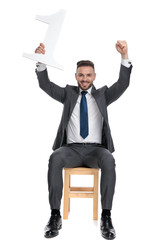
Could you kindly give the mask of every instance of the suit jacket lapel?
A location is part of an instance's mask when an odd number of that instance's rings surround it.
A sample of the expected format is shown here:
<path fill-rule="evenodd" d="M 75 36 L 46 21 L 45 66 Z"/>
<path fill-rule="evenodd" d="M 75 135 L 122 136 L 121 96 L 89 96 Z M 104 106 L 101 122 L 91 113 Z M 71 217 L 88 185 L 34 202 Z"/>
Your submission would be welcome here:
<path fill-rule="evenodd" d="M 94 85 L 93 85 L 91 93 L 94 98 L 95 99 L 100 111 L 102 115 L 104 115 L 103 112 L 103 103 L 100 95 L 98 91 L 96 91 L 96 89 Z"/>
<path fill-rule="evenodd" d="M 96 90 L 95 86 L 93 84 L 91 92 L 92 95 L 95 94 Z"/>
<path fill-rule="evenodd" d="M 76 104 L 79 94 L 79 89 L 77 86 L 73 92 L 72 92 L 71 96 L 70 100 L 71 99 L 70 109 L 69 114 L 69 119 L 71 115 Z"/>
<path fill-rule="evenodd" d="M 106 123 L 108 122 L 108 118 L 106 112 L 107 114 L 107 107 L 104 101 L 103 100 L 102 96 L 100 95 L 100 91 L 97 91 L 94 85 L 93 84 L 92 92 L 91 90 L 92 96 L 93 96 L 95 100 L 102 115 L 103 116 Z"/>

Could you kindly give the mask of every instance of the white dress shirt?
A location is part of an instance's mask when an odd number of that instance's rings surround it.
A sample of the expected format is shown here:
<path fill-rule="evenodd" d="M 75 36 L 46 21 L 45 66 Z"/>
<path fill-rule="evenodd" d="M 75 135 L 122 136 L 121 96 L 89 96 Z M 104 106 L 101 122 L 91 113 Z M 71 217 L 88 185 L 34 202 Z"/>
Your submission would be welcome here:
<path fill-rule="evenodd" d="M 101 144 L 102 135 L 103 119 L 96 102 L 94 98 L 91 94 L 92 87 L 87 90 L 88 93 L 86 95 L 88 110 L 88 118 L 89 132 L 88 136 L 84 139 L 80 136 L 80 111 L 81 91 L 82 91 L 80 88 L 78 99 L 74 108 L 68 124 L 66 129 L 67 137 L 67 143 L 93 143 L 97 143 Z M 121 64 L 128 68 L 131 66 L 131 62 L 127 59 L 121 59 Z M 42 71 L 46 69 L 46 65 L 38 62 L 37 67 L 37 71 Z"/>
<path fill-rule="evenodd" d="M 92 87 L 87 90 L 88 93 L 84 96 L 86 96 L 88 111 L 88 122 L 89 132 L 88 136 L 84 139 L 80 136 L 80 110 L 81 92 L 82 90 L 80 89 L 78 98 L 76 104 L 74 108 L 71 116 L 66 130 L 67 136 L 67 143 L 76 143 L 74 142 L 81 143 L 101 143 L 102 135 L 103 118 L 100 112 L 96 102 L 94 98 L 91 94 Z"/>

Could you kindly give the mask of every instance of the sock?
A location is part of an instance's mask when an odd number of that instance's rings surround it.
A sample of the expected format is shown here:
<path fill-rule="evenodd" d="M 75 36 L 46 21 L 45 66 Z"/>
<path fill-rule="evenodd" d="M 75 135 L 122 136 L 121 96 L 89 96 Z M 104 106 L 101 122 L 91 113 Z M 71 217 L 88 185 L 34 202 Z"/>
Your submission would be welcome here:
<path fill-rule="evenodd" d="M 60 210 L 58 209 L 52 209 L 51 211 L 51 215 L 58 214 L 56 215 L 60 215 Z"/>
<path fill-rule="evenodd" d="M 111 211 L 108 209 L 103 209 L 102 211 L 102 215 L 101 213 L 102 217 L 108 215 L 106 216 L 111 216 Z"/>

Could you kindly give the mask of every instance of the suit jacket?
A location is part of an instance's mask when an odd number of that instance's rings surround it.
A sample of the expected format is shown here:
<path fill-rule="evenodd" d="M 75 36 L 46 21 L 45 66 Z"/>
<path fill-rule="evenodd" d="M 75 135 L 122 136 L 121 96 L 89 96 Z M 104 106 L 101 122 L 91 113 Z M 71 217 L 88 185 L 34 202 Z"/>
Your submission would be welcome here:
<path fill-rule="evenodd" d="M 47 69 L 39 73 L 36 69 L 36 73 L 38 78 L 40 88 L 44 90 L 47 94 L 64 105 L 61 121 L 58 130 L 56 138 L 53 145 L 52 149 L 55 150 L 62 146 L 62 145 L 66 144 L 66 128 L 73 110 L 75 106 L 77 99 L 79 95 L 79 87 L 77 86 L 66 85 L 64 88 L 57 85 L 49 80 Z M 108 121 L 107 107 L 113 102 L 119 98 L 127 88 L 129 85 L 132 66 L 128 68 L 122 65 L 121 66 L 118 81 L 114 83 L 111 87 L 103 86 L 102 88 L 96 89 L 93 84 L 92 91 L 92 95 L 95 99 L 95 100 L 104 119 L 102 133 L 102 143 L 110 152 L 114 152 L 114 146 L 112 138 Z"/>

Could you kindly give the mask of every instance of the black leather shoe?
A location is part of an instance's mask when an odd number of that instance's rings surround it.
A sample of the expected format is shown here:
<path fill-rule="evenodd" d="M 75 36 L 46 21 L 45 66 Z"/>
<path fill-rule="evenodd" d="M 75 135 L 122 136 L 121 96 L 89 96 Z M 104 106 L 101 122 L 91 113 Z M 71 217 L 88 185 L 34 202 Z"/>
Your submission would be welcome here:
<path fill-rule="evenodd" d="M 59 233 L 59 231 L 62 227 L 62 220 L 60 215 L 58 214 L 53 214 L 55 215 L 51 215 L 51 216 L 48 223 L 47 224 L 44 231 L 45 231 L 45 235 L 43 235 L 47 238 L 51 238 L 57 236 Z"/>
<path fill-rule="evenodd" d="M 116 236 L 115 230 L 112 224 L 112 222 L 111 217 L 106 215 L 106 216 L 101 217 L 100 230 L 101 228 L 101 234 L 103 238 L 110 240 L 114 239 Z"/>

